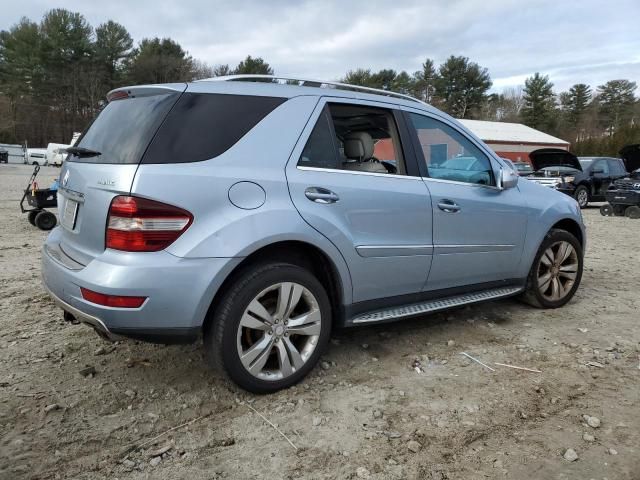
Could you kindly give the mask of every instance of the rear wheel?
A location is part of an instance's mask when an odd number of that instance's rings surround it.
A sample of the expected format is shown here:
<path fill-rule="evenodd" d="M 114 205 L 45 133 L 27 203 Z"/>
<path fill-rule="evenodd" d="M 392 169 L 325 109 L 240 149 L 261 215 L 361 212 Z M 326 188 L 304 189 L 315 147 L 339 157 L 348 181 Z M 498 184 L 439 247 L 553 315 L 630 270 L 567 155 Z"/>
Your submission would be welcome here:
<path fill-rule="evenodd" d="M 585 185 L 581 185 L 576 188 L 574 193 L 574 197 L 580 207 L 580 208 L 584 208 L 588 205 L 589 201 L 589 194 L 588 190 Z"/>
<path fill-rule="evenodd" d="M 614 211 L 613 207 L 609 204 L 605 204 L 600 207 L 600 214 L 603 216 L 609 216 L 613 215 Z"/>
<path fill-rule="evenodd" d="M 36 217 L 41 210 L 33 210 L 29 212 L 27 218 L 30 224 L 34 226 L 36 225 L 35 220 Z"/>
<path fill-rule="evenodd" d="M 272 263 L 255 267 L 240 275 L 226 291 L 214 313 L 213 324 L 205 333 L 204 343 L 206 356 L 215 368 L 224 371 L 238 386 L 255 393 L 266 393 L 289 387 L 299 381 L 314 367 L 328 342 L 331 328 L 331 306 L 326 292 L 318 280 L 307 270 L 298 266 L 281 263 Z"/>
<path fill-rule="evenodd" d="M 57 220 L 56 216 L 51 212 L 43 210 L 36 215 L 34 221 L 36 226 L 42 230 L 46 231 L 50 230 L 56 226 Z"/>
<path fill-rule="evenodd" d="M 522 297 L 523 300 L 531 305 L 541 308 L 559 308 L 571 300 L 580 283 L 583 270 L 583 254 L 582 247 L 577 239 L 571 234 L 563 230 L 552 229 L 545 237 L 536 255 L 527 280 L 526 290 Z"/>
<path fill-rule="evenodd" d="M 636 219 L 640 218 L 640 207 L 636 206 L 630 206 L 626 208 L 625 212 L 625 216 L 632 219 Z"/>

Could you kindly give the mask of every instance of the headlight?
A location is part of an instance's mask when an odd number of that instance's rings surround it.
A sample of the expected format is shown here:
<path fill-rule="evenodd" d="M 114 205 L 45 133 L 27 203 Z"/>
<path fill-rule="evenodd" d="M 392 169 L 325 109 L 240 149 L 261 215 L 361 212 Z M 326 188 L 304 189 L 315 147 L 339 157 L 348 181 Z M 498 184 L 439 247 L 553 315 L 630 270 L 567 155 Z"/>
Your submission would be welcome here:
<path fill-rule="evenodd" d="M 574 181 L 575 177 L 573 176 L 565 176 L 567 177 L 562 177 L 563 183 L 570 183 Z"/>

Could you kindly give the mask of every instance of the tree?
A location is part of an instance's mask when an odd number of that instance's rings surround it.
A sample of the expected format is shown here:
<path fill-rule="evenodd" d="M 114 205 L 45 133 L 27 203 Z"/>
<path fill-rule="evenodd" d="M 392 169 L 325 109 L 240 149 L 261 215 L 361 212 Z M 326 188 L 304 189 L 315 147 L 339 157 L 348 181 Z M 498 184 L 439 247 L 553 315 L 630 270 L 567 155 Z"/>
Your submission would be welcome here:
<path fill-rule="evenodd" d="M 212 70 L 212 76 L 216 77 L 217 76 L 225 76 L 233 74 L 228 64 L 218 64 L 220 65 L 215 65 Z"/>
<path fill-rule="evenodd" d="M 125 62 L 129 57 L 131 53 L 133 45 L 133 40 L 125 27 L 113 21 L 109 21 L 98 26 L 95 30 L 95 61 L 100 71 L 102 71 L 107 88 L 112 89 L 122 76 Z"/>
<path fill-rule="evenodd" d="M 244 59 L 240 62 L 233 71 L 233 74 L 254 74 L 273 75 L 274 71 L 269 64 L 259 57 L 254 58 L 249 55 Z"/>
<path fill-rule="evenodd" d="M 636 83 L 628 80 L 612 80 L 598 87 L 598 101 L 603 125 L 611 136 L 616 129 L 630 122 L 633 116 L 635 100 L 634 94 L 636 87 Z"/>
<path fill-rule="evenodd" d="M 525 124 L 533 128 L 544 130 L 549 130 L 553 124 L 553 115 L 555 108 L 555 96 L 552 89 L 553 85 L 549 80 L 548 76 L 543 76 L 537 72 L 532 77 L 526 78 L 523 98 L 524 102 L 521 113 L 522 118 Z"/>
<path fill-rule="evenodd" d="M 437 73 L 434 62 L 432 59 L 427 58 L 422 65 L 422 70 L 418 71 L 414 73 L 414 88 L 413 95 L 418 98 L 427 103 L 434 103 L 435 88 Z"/>
<path fill-rule="evenodd" d="M 180 82 L 193 80 L 194 61 L 180 45 L 169 38 L 156 38 L 150 39 L 143 39 L 134 51 L 128 64 L 128 70 L 127 81 L 134 84 Z"/>
<path fill-rule="evenodd" d="M 486 99 L 486 95 L 492 84 L 490 77 L 486 68 L 482 68 L 476 62 L 470 62 L 467 57 L 459 56 L 450 56 L 439 68 L 438 75 L 435 80 L 435 92 L 442 101 L 442 105 L 445 111 L 458 118 L 472 118 L 478 115 L 482 106 Z"/>

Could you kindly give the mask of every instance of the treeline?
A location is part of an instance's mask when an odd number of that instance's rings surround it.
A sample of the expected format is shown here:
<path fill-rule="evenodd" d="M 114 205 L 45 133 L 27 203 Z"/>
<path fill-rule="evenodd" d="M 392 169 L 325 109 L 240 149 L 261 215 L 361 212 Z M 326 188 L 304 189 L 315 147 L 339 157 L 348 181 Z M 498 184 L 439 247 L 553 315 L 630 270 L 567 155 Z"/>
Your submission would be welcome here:
<path fill-rule="evenodd" d="M 106 93 L 116 86 L 185 81 L 235 73 L 254 73 L 273 74 L 273 69 L 261 59 L 249 56 L 234 68 L 227 65 L 210 66 L 193 58 L 176 42 L 168 38 L 143 39 L 135 46 L 131 36 L 123 25 L 110 21 L 93 28 L 81 14 L 62 9 L 55 9 L 46 13 L 38 24 L 24 17 L 9 30 L 0 32 L 0 143 L 21 143 L 25 141 L 32 146 L 45 146 L 49 142 L 69 142 L 74 131 L 82 131 L 104 104 Z"/>
<path fill-rule="evenodd" d="M 227 65 L 210 65 L 192 58 L 178 43 L 168 38 L 143 39 L 136 45 L 124 26 L 110 20 L 93 28 L 81 14 L 62 9 L 55 9 L 46 13 L 38 24 L 24 17 L 9 30 L 0 32 L 0 142 L 21 143 L 26 140 L 30 145 L 42 146 L 51 141 L 67 142 L 74 131 L 81 131 L 103 105 L 106 92 L 117 86 L 153 83 L 190 81 L 203 78 L 238 73 L 274 74 L 273 69 L 262 59 L 249 56 L 234 67 Z M 438 66 L 429 58 L 413 73 L 384 69 L 376 71 L 360 68 L 348 71 L 341 82 L 400 92 L 419 98 L 457 117 L 523 123 L 571 142 L 573 150 L 580 154 L 613 155 L 626 143 L 640 143 L 640 102 L 635 95 L 636 83 L 629 80 L 613 80 L 594 87 L 581 83 L 575 84 L 567 91 L 555 93 L 549 77 L 536 73 L 527 79 L 522 87 L 504 89 L 501 93 L 490 93 L 492 81 L 488 70 L 462 56 L 451 56 Z"/>

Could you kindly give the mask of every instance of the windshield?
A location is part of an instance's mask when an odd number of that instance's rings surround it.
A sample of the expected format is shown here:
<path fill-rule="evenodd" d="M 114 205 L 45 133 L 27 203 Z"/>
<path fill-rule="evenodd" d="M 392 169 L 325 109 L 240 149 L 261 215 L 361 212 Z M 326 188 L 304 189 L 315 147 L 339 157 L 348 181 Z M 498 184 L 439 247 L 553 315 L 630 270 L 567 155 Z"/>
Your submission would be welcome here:
<path fill-rule="evenodd" d="M 103 109 L 82 137 L 76 147 L 101 153 L 99 155 L 87 156 L 70 153 L 68 161 L 88 163 L 115 164 L 134 164 L 139 162 L 153 136 L 168 112 L 179 96 L 179 93 L 164 93 L 150 96 L 143 96 L 111 101 Z"/>
<path fill-rule="evenodd" d="M 531 171 L 532 169 L 531 165 L 524 163 L 516 163 L 515 165 L 517 170 L 520 171 Z"/>

